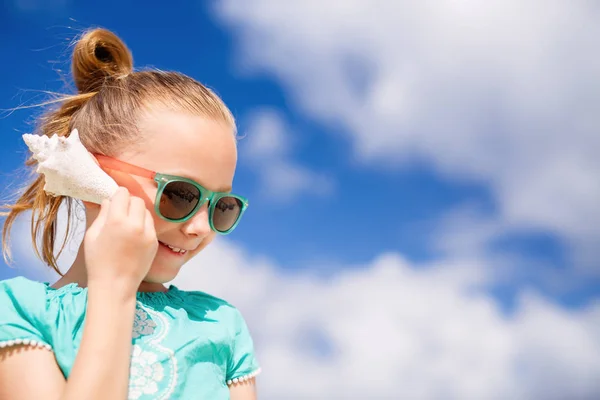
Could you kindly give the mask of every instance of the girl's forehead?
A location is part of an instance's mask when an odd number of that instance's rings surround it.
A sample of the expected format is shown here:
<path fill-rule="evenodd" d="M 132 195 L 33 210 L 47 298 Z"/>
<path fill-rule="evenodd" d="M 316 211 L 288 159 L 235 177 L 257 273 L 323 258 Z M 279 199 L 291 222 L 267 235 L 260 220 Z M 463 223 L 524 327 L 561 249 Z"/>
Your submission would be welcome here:
<path fill-rule="evenodd" d="M 151 166 L 153 170 L 162 173 L 181 176 L 194 180 L 212 190 L 216 190 L 230 187 L 233 180 L 237 159 L 237 148 L 233 130 L 224 123 L 204 117 L 170 112 L 152 114 L 145 120 L 140 121 L 140 128 L 141 140 L 138 145 L 139 151 L 133 156 L 140 163 Z"/>
<path fill-rule="evenodd" d="M 141 115 L 137 122 L 141 133 L 167 133 L 167 139 L 172 134 L 195 135 L 202 133 L 209 133 L 224 134 L 234 137 L 234 127 L 229 125 L 226 121 L 212 118 L 202 115 L 194 114 L 186 112 L 180 112 L 159 108 L 157 109 L 148 111 Z"/>

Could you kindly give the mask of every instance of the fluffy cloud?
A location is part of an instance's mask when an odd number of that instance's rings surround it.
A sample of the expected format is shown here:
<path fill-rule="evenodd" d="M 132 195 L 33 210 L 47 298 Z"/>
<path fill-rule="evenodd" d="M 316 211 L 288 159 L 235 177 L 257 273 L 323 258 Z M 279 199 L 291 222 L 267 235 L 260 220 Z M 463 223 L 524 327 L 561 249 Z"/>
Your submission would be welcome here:
<path fill-rule="evenodd" d="M 530 399 L 597 398 L 600 392 L 600 303 L 592 303 L 580 311 L 567 310 L 533 293 L 522 292 L 515 313 L 506 316 L 492 298 L 481 289 L 489 279 L 484 259 L 451 259 L 431 265 L 413 265 L 396 253 L 383 254 L 368 265 L 352 266 L 326 279 L 307 273 L 297 274 L 283 271 L 266 257 L 251 255 L 239 245 L 221 238 L 186 266 L 173 283 L 184 289 L 203 290 L 229 300 L 243 312 L 254 336 L 258 355 L 264 371 L 259 380 L 261 399 L 304 399 L 308 398 L 381 399 L 411 398 L 428 399 Z M 15 235 L 19 262 L 28 265 L 28 276 L 39 279 L 46 267 L 31 259 L 26 235 L 22 232 Z M 63 265 L 70 265 L 79 239 L 75 237 L 62 260 Z"/>
<path fill-rule="evenodd" d="M 505 316 L 493 300 L 479 288 L 487 280 L 482 274 L 482 260 L 463 260 L 416 268 L 397 254 L 383 254 L 369 265 L 347 269 L 326 281 L 310 275 L 284 275 L 268 260 L 254 258 L 234 244 L 222 241 L 217 243 L 186 267 L 174 283 L 187 289 L 200 288 L 228 299 L 243 311 L 256 338 L 256 345 L 265 371 L 260 380 L 261 398 L 270 399 L 338 398 L 353 399 L 373 398 L 470 399 L 590 398 L 600 393 L 600 360 L 600 303 L 578 312 L 570 312 L 548 302 L 534 293 L 523 293 L 514 316 Z"/>
<path fill-rule="evenodd" d="M 489 186 L 498 203 L 504 229 L 545 229 L 564 236 L 575 250 L 577 265 L 588 265 L 588 272 L 597 271 L 600 213 L 596 212 L 600 196 L 600 159 L 596 153 L 600 145 L 600 88 L 598 84 L 600 55 L 596 50 L 600 44 L 600 9 L 590 1 L 494 0 L 483 2 L 443 0 L 438 2 L 349 0 L 342 3 L 316 1 L 284 2 L 273 0 L 225 0 L 217 3 L 216 14 L 225 25 L 234 28 L 244 68 L 269 72 L 285 87 L 293 103 L 305 114 L 326 124 L 347 130 L 357 155 L 364 162 L 382 166 L 382 158 L 397 166 L 422 157 L 434 165 L 441 174 L 452 179 L 474 179 Z"/>
<path fill-rule="evenodd" d="M 242 133 L 243 138 L 240 142 L 242 152 L 248 159 L 254 170 L 258 173 L 260 184 L 259 192 L 271 200 L 284 202 L 292 199 L 301 192 L 309 190 L 314 194 L 324 196 L 329 195 L 334 189 L 333 180 L 329 177 L 293 162 L 292 157 L 294 143 L 292 139 L 291 128 L 280 113 L 272 109 L 260 109 L 255 111 L 247 116 L 246 128 Z"/>

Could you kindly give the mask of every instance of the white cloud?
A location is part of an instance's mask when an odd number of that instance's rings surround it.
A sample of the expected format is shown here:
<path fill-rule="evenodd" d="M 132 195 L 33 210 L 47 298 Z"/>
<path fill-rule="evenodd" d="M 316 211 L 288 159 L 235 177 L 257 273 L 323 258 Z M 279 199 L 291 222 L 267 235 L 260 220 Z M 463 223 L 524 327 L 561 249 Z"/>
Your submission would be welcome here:
<path fill-rule="evenodd" d="M 492 0 L 483 2 L 443 0 L 437 2 L 348 0 L 343 3 L 315 1 L 283 2 L 272 0 L 225 0 L 216 4 L 216 13 L 225 24 L 236 29 L 243 65 L 250 70 L 272 73 L 286 89 L 293 103 L 308 116 L 336 127 L 343 127 L 349 134 L 359 160 L 382 167 L 384 159 L 397 166 L 416 157 L 425 157 L 444 175 L 452 178 L 475 179 L 489 185 L 499 205 L 504 225 L 515 229 L 537 227 L 563 235 L 576 250 L 578 264 L 592 266 L 588 272 L 597 271 L 600 214 L 596 208 L 600 198 L 600 159 L 596 153 L 600 146 L 600 88 L 599 83 L 600 9 L 591 1 L 529 0 Z"/>
<path fill-rule="evenodd" d="M 593 275 L 583 273 L 581 269 L 571 268 L 569 264 L 563 269 L 562 251 L 566 250 L 561 243 L 556 244 L 559 248 L 552 248 L 550 255 L 536 246 L 547 241 L 543 248 L 557 238 L 540 230 L 523 230 L 519 232 L 511 231 L 507 226 L 508 222 L 496 216 L 490 216 L 489 212 L 474 204 L 464 204 L 448 212 L 444 217 L 426 223 L 425 227 L 430 233 L 429 239 L 433 256 L 443 260 L 469 259 L 480 260 L 479 264 L 491 285 L 498 287 L 518 287 L 534 285 L 543 292 L 559 297 L 571 296 L 599 283 Z M 543 240 L 536 245 L 530 246 L 537 240 Z M 597 274 L 597 271 L 590 271 L 591 274 Z M 585 265 L 584 261 L 579 265 Z"/>
<path fill-rule="evenodd" d="M 600 303 L 595 302 L 578 311 L 566 310 L 532 292 L 522 293 L 514 315 L 504 316 L 495 301 L 479 288 L 488 281 L 486 260 L 465 258 L 428 265 L 412 265 L 398 254 L 383 254 L 367 265 L 353 266 L 326 279 L 307 273 L 284 272 L 266 257 L 252 256 L 237 244 L 220 238 L 186 266 L 173 283 L 183 289 L 202 290 L 227 299 L 243 312 L 254 337 L 258 356 L 264 370 L 259 380 L 260 397 L 266 399 L 305 399 L 309 398 L 380 399 L 412 398 L 425 399 L 531 399 L 596 398 L 600 392 Z M 27 249 L 27 235 L 14 236 L 19 254 Z M 31 278 L 40 273 L 41 264 L 35 262 L 29 265 Z M 75 255 L 67 252 L 65 259 Z"/>
<path fill-rule="evenodd" d="M 486 280 L 480 262 L 444 263 L 416 268 L 396 254 L 383 255 L 362 268 L 350 268 L 328 280 L 321 280 L 309 274 L 283 275 L 271 262 L 254 258 L 231 242 L 219 241 L 186 267 L 173 283 L 188 289 L 199 288 L 229 299 L 243 311 L 254 334 L 264 372 L 260 380 L 261 399 L 335 398 L 354 399 L 374 398 L 471 399 L 591 398 L 600 393 L 600 384 L 596 378 L 600 375 L 600 304 L 592 304 L 584 311 L 568 312 L 532 293 L 523 294 L 515 316 L 504 317 L 495 302 L 476 288 Z"/>
<path fill-rule="evenodd" d="M 280 201 L 289 201 L 297 197 L 299 193 L 310 190 L 312 194 L 326 196 L 332 193 L 334 186 L 332 178 L 326 175 L 311 170 L 293 161 L 292 156 L 294 142 L 291 129 L 281 114 L 271 109 L 254 110 L 248 117 L 247 129 L 241 134 L 244 138 L 240 143 L 244 155 L 248 157 L 250 163 L 258 174 L 261 187 L 259 191 L 268 199 Z"/>
<path fill-rule="evenodd" d="M 247 118 L 249 120 L 247 132 L 244 133 L 250 136 L 246 139 L 245 148 L 245 153 L 252 159 L 257 162 L 264 158 L 281 158 L 287 155 L 290 151 L 291 143 L 291 137 L 289 129 L 282 116 L 274 110 L 268 109 L 255 110 L 256 111 Z"/>

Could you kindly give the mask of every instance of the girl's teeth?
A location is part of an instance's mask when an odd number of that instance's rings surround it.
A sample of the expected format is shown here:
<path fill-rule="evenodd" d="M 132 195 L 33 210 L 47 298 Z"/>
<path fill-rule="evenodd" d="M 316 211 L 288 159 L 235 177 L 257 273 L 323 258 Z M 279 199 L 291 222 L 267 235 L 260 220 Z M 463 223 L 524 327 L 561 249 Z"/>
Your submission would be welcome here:
<path fill-rule="evenodd" d="M 182 254 L 186 252 L 186 250 L 185 250 L 171 246 L 167 244 L 164 244 L 173 251 L 178 253 L 182 253 Z"/>

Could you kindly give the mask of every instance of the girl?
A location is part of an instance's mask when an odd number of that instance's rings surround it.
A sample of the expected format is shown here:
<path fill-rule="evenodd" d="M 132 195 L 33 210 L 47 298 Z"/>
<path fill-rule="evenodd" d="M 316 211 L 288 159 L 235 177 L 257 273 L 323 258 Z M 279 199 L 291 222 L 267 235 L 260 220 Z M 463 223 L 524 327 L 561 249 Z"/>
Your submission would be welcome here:
<path fill-rule="evenodd" d="M 173 279 L 183 265 L 212 242 L 216 234 L 228 234 L 235 228 L 247 205 L 246 198 L 230 193 L 237 159 L 234 117 L 218 96 L 195 80 L 178 73 L 154 71 L 133 72 L 131 54 L 119 38 L 107 30 L 95 29 L 83 34 L 74 47 L 72 72 L 79 94 L 64 97 L 59 108 L 40 119 L 39 134 L 66 136 L 76 128 L 84 145 L 105 172 L 120 186 L 116 194 L 99 206 L 85 202 L 86 232 L 72 267 L 53 285 L 17 278 L 0 282 L 0 400 L 43 399 L 255 399 L 255 376 L 259 371 L 250 334 L 240 313 L 229 303 L 201 292 L 187 292 L 162 284 Z M 7 211 L 3 233 L 5 257 L 8 251 L 6 240 L 15 218 L 24 211 L 33 212 L 32 231 L 34 251 L 58 272 L 55 236 L 58 209 L 63 203 L 70 213 L 76 199 L 45 194 L 43 174 L 39 176 Z"/>

